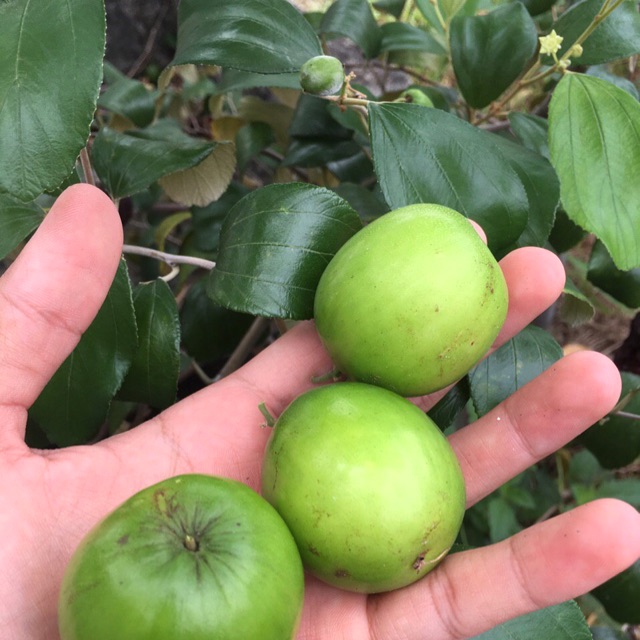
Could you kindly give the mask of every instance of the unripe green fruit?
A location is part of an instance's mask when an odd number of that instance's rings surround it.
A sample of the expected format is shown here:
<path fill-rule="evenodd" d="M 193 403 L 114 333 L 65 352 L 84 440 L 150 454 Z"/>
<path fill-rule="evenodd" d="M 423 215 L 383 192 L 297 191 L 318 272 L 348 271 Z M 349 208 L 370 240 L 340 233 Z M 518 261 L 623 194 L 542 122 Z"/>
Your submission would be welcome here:
<path fill-rule="evenodd" d="M 300 84 L 304 91 L 313 95 L 324 96 L 334 94 L 341 88 L 345 78 L 344 69 L 341 61 L 334 57 L 325 55 L 310 58 L 301 68 L 300 73 Z"/>
<path fill-rule="evenodd" d="M 465 486 L 459 463 L 449 443 L 437 426 L 414 404 L 390 391 L 367 384 L 344 382 L 316 388 L 296 398 L 279 417 L 267 444 L 262 470 L 262 494 L 278 511 L 294 536 L 305 567 L 322 580 L 339 588 L 366 593 L 373 593 L 397 589 L 419 580 L 442 560 L 454 542 L 462 522 L 465 506 Z"/>
<path fill-rule="evenodd" d="M 434 104 L 428 95 L 419 89 L 415 88 L 411 88 L 402 92 L 396 101 L 397 102 L 402 102 L 411 103 L 427 107 L 434 108 Z"/>
<path fill-rule="evenodd" d="M 405 396 L 419 396 L 444 388 L 466 374 L 485 354 L 497 336 L 506 316 L 508 301 L 507 288 L 501 269 L 490 251 L 465 217 L 449 208 L 432 204 L 416 204 L 385 214 L 360 231 L 339 249 L 320 278 L 315 297 L 314 314 L 318 333 L 338 369 L 354 379 L 387 388 Z"/>

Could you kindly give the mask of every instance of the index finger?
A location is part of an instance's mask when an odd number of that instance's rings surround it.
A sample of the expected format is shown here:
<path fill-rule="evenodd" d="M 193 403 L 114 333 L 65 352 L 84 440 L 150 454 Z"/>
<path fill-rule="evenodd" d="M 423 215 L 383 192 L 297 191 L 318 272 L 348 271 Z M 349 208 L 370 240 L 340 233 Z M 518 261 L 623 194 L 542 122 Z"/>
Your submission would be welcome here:
<path fill-rule="evenodd" d="M 0 437 L 18 442 L 23 435 L 25 413 L 51 377 L 76 345 L 82 333 L 90 324 L 105 298 L 116 271 L 121 253 L 122 229 L 115 206 L 105 194 L 94 187 L 83 184 L 70 187 L 59 197 L 30 241 L 0 280 L 0 423 L 4 427 Z"/>

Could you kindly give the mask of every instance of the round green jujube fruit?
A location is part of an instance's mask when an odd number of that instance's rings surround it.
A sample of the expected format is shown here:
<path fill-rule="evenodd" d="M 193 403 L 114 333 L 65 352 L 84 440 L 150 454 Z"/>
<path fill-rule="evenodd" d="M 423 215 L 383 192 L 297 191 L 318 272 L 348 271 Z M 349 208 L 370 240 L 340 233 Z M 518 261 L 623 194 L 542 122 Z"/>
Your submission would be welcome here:
<path fill-rule="evenodd" d="M 352 236 L 336 253 L 321 276 L 315 295 L 314 316 L 317 330 L 325 347 L 339 370 L 353 379 L 385 387 L 404 396 L 419 396 L 441 389 L 462 377 L 483 357 L 497 336 L 505 319 L 508 305 L 507 287 L 501 270 L 495 258 L 467 219 L 452 209 L 435 204 L 414 204 L 385 214 Z"/>
<path fill-rule="evenodd" d="M 356 382 L 343 382 L 313 389 L 296 398 L 278 418 L 267 443 L 261 475 L 262 494 L 278 511 L 292 532 L 306 569 L 323 581 L 342 589 L 366 593 L 384 592 L 402 587 L 419 580 L 442 560 L 454 542 L 462 522 L 465 506 L 465 486 L 459 463 L 446 438 L 426 414 L 405 398 L 383 388 Z"/>
<path fill-rule="evenodd" d="M 430 97 L 424 92 L 417 88 L 409 88 L 401 93 L 396 102 L 404 102 L 411 103 L 431 108 L 435 107 Z"/>
<path fill-rule="evenodd" d="M 295 636 L 303 602 L 304 578 L 301 560 L 294 541 L 283 520 L 268 502 L 247 486 L 229 479 L 197 474 L 188 474 L 171 478 L 143 490 L 129 499 L 94 527 L 82 541 L 70 561 L 64 574 L 58 606 L 61 640 L 193 640 L 289 640 Z"/>
<path fill-rule="evenodd" d="M 340 60 L 332 56 L 324 55 L 320 55 L 310 59 L 302 65 L 300 72 L 300 84 L 303 90 L 308 93 L 319 96 L 324 96 L 334 94 L 342 87 L 345 77 L 344 68 Z"/>

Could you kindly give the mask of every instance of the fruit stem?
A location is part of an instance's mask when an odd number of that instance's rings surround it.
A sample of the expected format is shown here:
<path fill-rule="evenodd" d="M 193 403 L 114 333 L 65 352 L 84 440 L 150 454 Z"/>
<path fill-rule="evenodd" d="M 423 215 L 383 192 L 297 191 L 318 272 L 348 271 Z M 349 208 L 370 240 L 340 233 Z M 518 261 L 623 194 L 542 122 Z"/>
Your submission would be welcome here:
<path fill-rule="evenodd" d="M 183 543 L 186 549 L 193 552 L 198 551 L 199 546 L 198 542 L 194 536 L 190 534 L 185 534 L 184 542 Z"/>
<path fill-rule="evenodd" d="M 275 426 L 276 420 L 272 414 L 269 411 L 265 403 L 261 403 L 258 407 L 260 411 L 265 418 L 265 425 L 263 425 L 271 428 Z"/>

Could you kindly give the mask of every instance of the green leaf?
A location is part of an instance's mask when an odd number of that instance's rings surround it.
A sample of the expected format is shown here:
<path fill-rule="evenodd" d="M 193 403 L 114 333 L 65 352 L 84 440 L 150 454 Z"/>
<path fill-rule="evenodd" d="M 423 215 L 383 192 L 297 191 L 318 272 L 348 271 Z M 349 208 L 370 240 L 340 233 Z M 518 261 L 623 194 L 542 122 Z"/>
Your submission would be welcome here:
<path fill-rule="evenodd" d="M 231 91 L 255 88 L 272 87 L 296 89 L 300 89 L 300 81 L 299 72 L 275 74 L 264 74 L 242 71 L 230 68 L 224 69 L 220 80 L 216 86 L 215 94 L 223 94 Z"/>
<path fill-rule="evenodd" d="M 31 2 L 27 0 L 0 1 L 0 153 L 0 192 L 6 192 L 23 201 L 31 200 L 44 191 L 54 189 L 72 171 L 79 153 L 87 142 L 102 78 L 102 61 L 105 43 L 105 16 L 103 0 L 69 0 L 65 2 Z"/>
<path fill-rule="evenodd" d="M 468 16 L 457 15 L 452 19 L 450 27 L 450 41 L 452 62 L 459 88 L 468 104 L 476 108 L 483 108 L 501 95 L 523 71 L 527 62 L 534 54 L 537 44 L 537 31 L 534 22 L 524 6 L 519 1 L 499 7 L 486 15 Z"/>
<path fill-rule="evenodd" d="M 439 33 L 444 34 L 444 29 L 438 18 L 437 14 L 433 5 L 430 0 L 415 0 L 415 3 L 420 12 L 427 21 L 431 27 L 435 28 Z"/>
<path fill-rule="evenodd" d="M 380 52 L 401 51 L 418 51 L 441 55 L 446 55 L 446 49 L 430 34 L 424 30 L 412 25 L 401 22 L 390 22 L 381 26 L 381 37 Z"/>
<path fill-rule="evenodd" d="M 471 371 L 469 375 L 472 400 L 478 416 L 484 415 L 540 374 L 562 357 L 562 349 L 549 333 L 537 327 L 530 325 L 486 358 Z"/>
<path fill-rule="evenodd" d="M 573 282 L 567 280 L 564 287 L 560 301 L 560 316 L 562 321 L 572 326 L 578 326 L 591 320 L 595 314 L 595 308 L 587 296 L 578 289 Z"/>
<path fill-rule="evenodd" d="M 550 244 L 557 253 L 564 253 L 578 244 L 586 236 L 586 231 L 577 225 L 568 216 L 565 210 L 560 206 L 556 211 L 554 226 L 549 237 Z"/>
<path fill-rule="evenodd" d="M 549 607 L 515 618 L 476 637 L 472 640 L 536 640 L 540 639 L 549 640 L 591 640 L 591 634 L 586 621 L 575 601 L 570 601 L 561 604 Z"/>
<path fill-rule="evenodd" d="M 179 6 L 178 19 L 177 50 L 171 65 L 190 63 L 216 65 L 264 74 L 273 73 L 277 74 L 297 72 L 307 60 L 322 53 L 320 42 L 313 29 L 298 10 L 285 0 L 182 0 Z"/>
<path fill-rule="evenodd" d="M 262 151 L 274 142 L 274 137 L 273 130 L 267 124 L 259 122 L 254 122 L 243 126 L 236 135 L 236 152 L 238 168 L 241 173 L 244 172 L 249 162 Z"/>
<path fill-rule="evenodd" d="M 488 512 L 490 535 L 491 542 L 497 542 L 502 541 L 520 531 L 522 527 L 517 520 L 515 512 L 513 508 L 507 501 L 500 497 L 494 497 L 489 500 Z"/>
<path fill-rule="evenodd" d="M 538 116 L 517 112 L 511 112 L 508 117 L 511 129 L 525 147 L 549 159 L 548 140 L 548 121 Z"/>
<path fill-rule="evenodd" d="M 307 184 L 270 185 L 249 193 L 234 206 L 225 221 L 221 234 L 219 254 L 216 267 L 209 276 L 209 294 L 221 305 L 242 312 L 260 316 L 305 319 L 312 317 L 315 292 L 319 278 L 338 248 L 362 226 L 357 214 L 346 202 L 329 190 Z"/>
<path fill-rule="evenodd" d="M 637 2 L 633 0 L 626 0 L 603 21 L 583 43 L 583 54 L 574 61 L 581 65 L 595 65 L 630 56 L 640 52 L 640 14 L 637 10 Z M 563 13 L 553 26 L 556 32 L 564 38 L 561 52 L 567 51 L 592 22 L 604 4 L 604 0 L 582 0 Z"/>
<path fill-rule="evenodd" d="M 143 190 L 163 176 L 192 167 L 202 162 L 217 147 L 216 143 L 194 138 L 182 132 L 176 122 L 171 120 L 163 120 L 145 129 L 121 133 L 105 127 L 96 136 L 92 149 L 92 158 L 94 168 L 110 195 L 115 198 L 121 198 Z"/>
<path fill-rule="evenodd" d="M 587 277 L 590 282 L 626 306 L 632 308 L 640 308 L 640 267 L 624 271 L 617 269 L 603 243 L 596 241 L 593 246 L 589 259 Z"/>
<path fill-rule="evenodd" d="M 188 354 L 194 358 L 202 365 L 210 364 L 221 358 L 230 354 L 249 328 L 254 319 L 251 315 L 238 313 L 221 306 L 207 295 L 207 279 L 203 278 L 191 286 L 180 309 L 180 319 L 183 344 Z"/>
<path fill-rule="evenodd" d="M 442 111 L 409 104 L 371 103 L 369 107 L 372 149 L 375 168 L 383 194 L 392 209 L 419 202 L 440 204 L 451 208 L 478 222 L 487 234 L 490 249 L 496 251 L 508 247 L 520 236 L 526 225 L 530 206 L 526 191 L 518 175 L 495 142 L 495 135 L 472 126 L 455 116 Z"/>
<path fill-rule="evenodd" d="M 640 190 L 636 186 L 640 168 L 640 103 L 624 91 L 598 78 L 570 73 L 565 75 L 557 86 L 551 100 L 549 116 L 549 137 L 551 160 L 560 178 L 562 203 L 569 217 L 580 226 L 593 233 L 605 244 L 618 268 L 624 270 L 640 266 Z"/>
<path fill-rule="evenodd" d="M 338 195 L 349 203 L 353 209 L 357 211 L 362 221 L 366 223 L 370 222 L 380 216 L 389 211 L 388 205 L 383 201 L 379 195 L 360 185 L 347 182 L 343 182 L 333 189 Z"/>
<path fill-rule="evenodd" d="M 587 75 L 593 76 L 609 82 L 628 93 L 637 100 L 640 100 L 640 93 L 632 81 L 626 78 L 609 72 L 607 64 L 600 66 L 595 66 L 591 67 L 586 71 Z"/>
<path fill-rule="evenodd" d="M 555 219 L 555 214 L 560 198 L 560 185 L 558 177 L 553 167 L 547 159 L 538 153 L 501 136 L 496 136 L 494 141 L 502 153 L 521 180 L 526 192 L 529 204 L 529 210 L 527 224 L 515 244 L 519 247 L 528 246 L 544 246 L 547 241 L 553 227 Z"/>
<path fill-rule="evenodd" d="M 32 232 L 37 228 L 44 218 L 44 212 L 34 203 L 26 204 L 9 197 L 0 195 L 0 260 L 6 257 L 8 253 L 12 251 Z"/>
<path fill-rule="evenodd" d="M 556 0 L 518 0 L 522 2 L 532 16 L 537 16 L 550 10 L 553 5 L 558 1 Z"/>
<path fill-rule="evenodd" d="M 610 414 L 589 428 L 577 440 L 588 449 L 598 460 L 605 469 L 616 469 L 632 463 L 640 454 L 640 419 L 618 415 Z M 622 386 L 621 398 L 622 410 L 630 414 L 640 414 L 640 376 L 625 372 L 621 372 Z"/>
<path fill-rule="evenodd" d="M 124 117 L 127 118 L 137 126 L 144 127 L 152 122 L 155 112 L 155 104 L 158 97 L 158 91 L 150 90 L 141 82 L 125 76 L 119 79 L 108 87 L 101 95 L 98 101 L 98 106 Z"/>
<path fill-rule="evenodd" d="M 380 11 L 393 15 L 396 19 L 400 17 L 405 6 L 406 0 L 377 0 L 373 2 L 373 7 Z"/>
<path fill-rule="evenodd" d="M 470 392 L 468 378 L 466 376 L 454 386 L 429 410 L 428 415 L 438 426 L 443 432 L 454 424 L 458 417 L 465 408 L 470 398 Z"/>
<path fill-rule="evenodd" d="M 609 615 L 619 622 L 630 624 L 640 624 L 640 608 L 637 604 L 640 600 L 640 558 L 631 566 L 591 592 L 601 601 Z"/>
<path fill-rule="evenodd" d="M 95 319 L 81 338 L 77 346 L 48 383 L 30 410 L 30 416 L 37 422 L 51 442 L 61 446 L 86 443 L 94 438 L 106 418 L 112 398 L 120 387 L 131 364 L 137 345 L 136 325 L 126 264 L 122 261 L 106 299 Z"/>
<path fill-rule="evenodd" d="M 160 278 L 150 283 L 144 283 L 137 286 L 134 292 L 133 301 L 138 332 L 138 346 L 129 370 L 118 393 L 118 400 L 145 403 L 161 411 L 175 401 L 179 369 L 180 328 L 176 300 L 167 283 Z"/>
<path fill-rule="evenodd" d="M 625 501 L 640 510 L 640 479 L 636 478 L 623 478 L 621 479 L 613 479 L 602 482 L 597 488 L 595 494 L 595 498 L 613 498 Z"/>
<path fill-rule="evenodd" d="M 372 13 L 370 3 L 366 0 L 336 0 L 329 8 L 323 18 L 320 29 L 320 33 L 330 36 L 345 36 L 357 44 L 367 58 L 371 59 L 379 54 L 382 35 L 381 31 Z"/>

